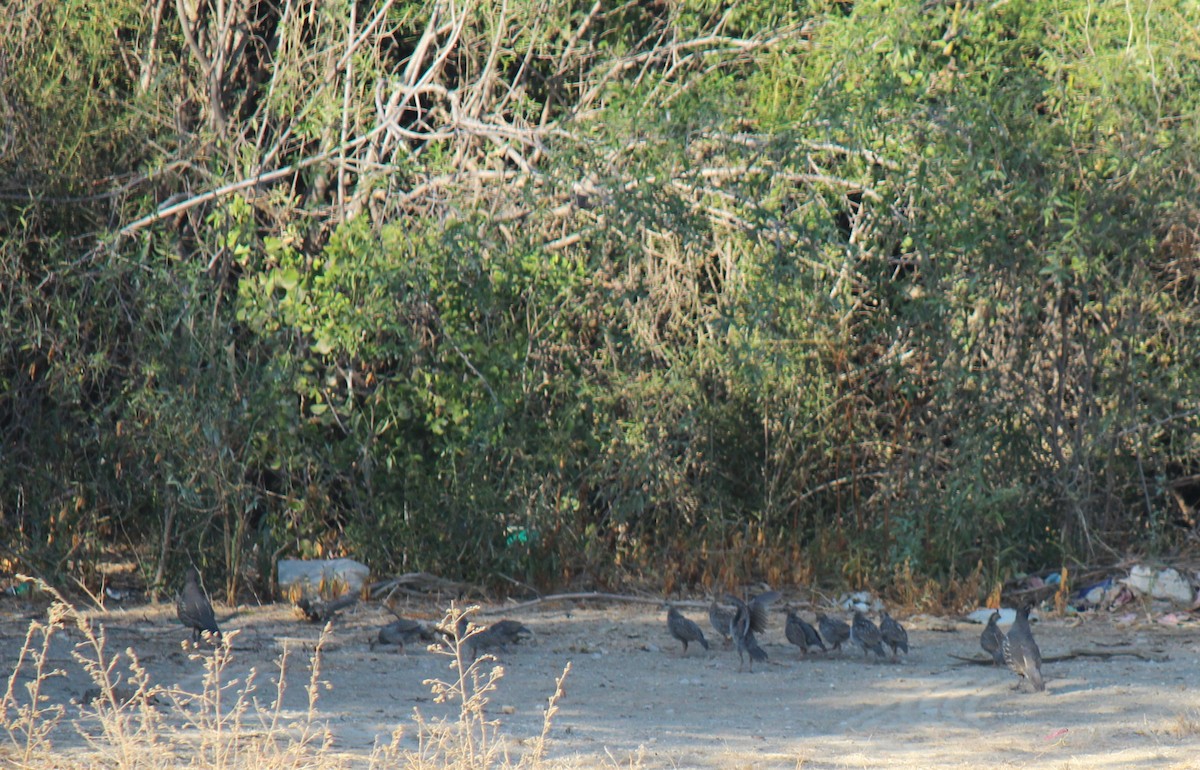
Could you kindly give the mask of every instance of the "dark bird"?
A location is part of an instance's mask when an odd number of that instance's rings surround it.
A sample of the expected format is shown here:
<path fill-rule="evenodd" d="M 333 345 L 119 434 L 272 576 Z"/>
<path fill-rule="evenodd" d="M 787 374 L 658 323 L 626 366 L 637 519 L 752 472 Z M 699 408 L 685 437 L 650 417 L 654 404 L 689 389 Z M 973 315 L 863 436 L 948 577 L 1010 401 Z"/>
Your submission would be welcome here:
<path fill-rule="evenodd" d="M 709 645 L 698 625 L 681 614 L 674 606 L 668 605 L 667 624 L 670 635 L 683 643 L 683 655 L 687 654 L 689 642 L 698 642 L 705 650 L 709 650 Z"/>
<path fill-rule="evenodd" d="M 892 649 L 892 657 L 894 661 L 897 657 L 897 650 L 903 650 L 907 655 L 909 651 L 907 632 L 900 623 L 890 616 L 889 612 L 881 611 L 879 628 L 882 641 Z"/>
<path fill-rule="evenodd" d="M 528 628 L 516 621 L 510 620 L 501 620 L 483 630 L 472 633 L 468 632 L 463 640 L 470 649 L 473 658 L 478 658 L 481 651 L 498 649 L 506 652 L 509 644 L 514 644 L 533 635 Z"/>
<path fill-rule="evenodd" d="M 465 639 L 468 633 L 469 622 L 465 613 L 457 616 L 457 621 L 453 627 L 447 625 L 445 617 L 442 622 L 434 625 L 433 630 L 442 635 L 445 642 L 451 645 Z"/>
<path fill-rule="evenodd" d="M 788 641 L 798 647 L 803 655 L 807 655 L 809 647 L 818 647 L 823 651 L 827 650 L 816 629 L 805 621 L 790 608 L 787 613 L 785 628 L 785 634 Z"/>
<path fill-rule="evenodd" d="M 376 644 L 383 645 L 392 645 L 399 646 L 403 652 L 407 645 L 419 639 L 431 643 L 434 639 L 433 633 L 421 623 L 415 620 L 400 618 L 380 628 L 378 634 L 377 641 L 371 644 L 372 649 Z"/>
<path fill-rule="evenodd" d="M 1001 614 L 997 611 L 992 613 L 985 628 L 980 637 L 980 645 L 993 659 L 994 665 L 1003 665 L 1005 661 L 1002 649 L 1004 635 L 997 626 Z"/>
<path fill-rule="evenodd" d="M 720 634 L 726 644 L 730 643 L 730 628 L 733 618 L 734 613 L 726 608 L 719 606 L 714 595 L 709 607 L 708 614 L 710 624 L 715 631 Z"/>
<path fill-rule="evenodd" d="M 821 634 L 825 641 L 829 643 L 833 650 L 840 650 L 842 643 L 850 639 L 850 626 L 842 620 L 829 617 L 822 613 L 817 613 L 816 617 Z"/>
<path fill-rule="evenodd" d="M 1045 684 L 1040 671 L 1041 663 L 1040 651 L 1033 637 L 1028 618 L 1031 607 L 1027 605 L 1018 610 L 1016 620 L 1004 638 L 1001 646 L 1004 659 L 1009 668 L 1020 677 L 1032 683 L 1035 691 L 1045 691 Z"/>
<path fill-rule="evenodd" d="M 768 591 L 753 598 L 748 604 L 735 596 L 728 595 L 727 599 L 736 605 L 730 627 L 731 635 L 739 655 L 739 672 L 745 664 L 745 654 L 750 657 L 750 670 L 753 671 L 753 661 L 764 662 L 768 659 L 767 653 L 758 645 L 755 634 L 765 632 L 767 616 L 767 606 L 779 597 L 778 592 Z"/>
<path fill-rule="evenodd" d="M 198 642 L 201 638 L 202 632 L 208 632 L 217 639 L 221 637 L 210 600 L 200 585 L 198 569 L 191 567 L 186 571 L 184 587 L 177 598 L 176 606 L 178 619 L 185 625 L 193 629 L 193 641 Z"/>
<path fill-rule="evenodd" d="M 359 597 L 357 593 L 350 592 L 328 602 L 318 597 L 312 598 L 303 596 L 294 603 L 295 608 L 307 621 L 321 624 L 328 623 L 336 617 L 338 612 L 352 606 L 358 602 Z"/>
<path fill-rule="evenodd" d="M 862 647 L 865 657 L 868 651 L 874 651 L 878 658 L 885 657 L 880 630 L 875 624 L 860 611 L 856 611 L 854 615 L 850 630 L 850 641 Z"/>

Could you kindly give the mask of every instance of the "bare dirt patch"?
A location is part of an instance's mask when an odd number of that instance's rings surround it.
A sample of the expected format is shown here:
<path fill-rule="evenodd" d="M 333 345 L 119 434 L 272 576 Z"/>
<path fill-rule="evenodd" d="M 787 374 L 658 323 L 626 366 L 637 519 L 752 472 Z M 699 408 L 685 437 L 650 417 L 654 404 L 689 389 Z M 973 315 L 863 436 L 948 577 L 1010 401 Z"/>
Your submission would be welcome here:
<path fill-rule="evenodd" d="M 950 656 L 977 656 L 980 626 L 924 616 L 907 619 L 912 652 L 898 663 L 868 661 L 857 651 L 802 657 L 783 638 L 783 612 L 774 612 L 763 642 L 771 661 L 739 673 L 737 654 L 716 641 L 708 653 L 694 647 L 686 658 L 667 633 L 663 610 L 639 605 L 582 606 L 550 605 L 509 614 L 534 630 L 536 639 L 497 654 L 505 673 L 488 706 L 515 755 L 540 732 L 547 700 L 568 661 L 573 666 L 549 736 L 548 763 L 567 767 L 828 768 L 918 767 L 1193 768 L 1200 735 L 1200 644 L 1194 624 L 1171 628 L 1148 624 L 1117 628 L 1105 616 L 1078 621 L 1044 620 L 1033 627 L 1045 657 L 1080 649 L 1141 652 L 1151 658 L 1074 659 L 1046 665 L 1047 693 L 1014 692 L 1015 676 L 1000 668 L 964 665 Z M 452 712 L 432 699 L 427 679 L 451 677 L 448 658 L 413 644 L 405 655 L 389 648 L 370 649 L 369 640 L 393 616 L 371 605 L 339 617 L 322 658 L 319 715 L 334 738 L 327 757 L 365 767 L 373 747 L 404 725 L 403 746 L 417 748 L 414 708 L 432 719 Z M 238 633 L 227 679 L 244 679 L 254 668 L 269 701 L 281 649 L 292 648 L 283 706 L 288 713 L 306 709 L 307 651 L 320 635 L 318 627 L 297 621 L 286 606 L 242 610 L 221 626 Z M 174 620 L 173 608 L 165 605 L 94 614 L 93 620 L 105 626 L 111 651 L 133 648 L 155 683 L 200 691 L 204 667 L 180 647 L 191 634 Z M 64 673 L 45 682 L 48 698 L 68 705 L 67 719 L 52 740 L 67 765 L 96 751 L 78 736 L 87 719 L 73 703 L 92 683 L 70 654 L 78 634 L 62 632 L 51 647 L 51 662 Z M 29 620 L 42 613 L 0 606 L 0 666 L 11 673 Z M 434 606 L 413 606 L 409 615 L 431 619 L 441 614 Z M 707 628 L 703 609 L 685 609 L 685 613 Z"/>

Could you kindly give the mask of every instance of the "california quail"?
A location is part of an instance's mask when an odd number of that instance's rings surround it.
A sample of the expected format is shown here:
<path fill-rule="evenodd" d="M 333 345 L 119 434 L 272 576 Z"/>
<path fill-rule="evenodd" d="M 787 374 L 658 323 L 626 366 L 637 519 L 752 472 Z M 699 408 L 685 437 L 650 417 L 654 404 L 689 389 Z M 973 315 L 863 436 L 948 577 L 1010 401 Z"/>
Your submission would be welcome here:
<path fill-rule="evenodd" d="M 792 610 L 788 610 L 785 628 L 785 635 L 789 642 L 800 648 L 802 655 L 807 655 L 809 647 L 818 647 L 824 652 L 826 648 L 816 629 L 805 621 Z"/>
<path fill-rule="evenodd" d="M 876 625 L 860 611 L 855 611 L 850 631 L 850 641 L 860 646 L 863 650 L 865 657 L 868 651 L 874 651 L 878 658 L 885 657 L 880 631 Z"/>
<path fill-rule="evenodd" d="M 822 613 L 817 613 L 816 617 L 822 637 L 831 645 L 833 650 L 841 650 L 841 644 L 850 638 L 850 626 L 840 619 L 829 617 Z"/>
<path fill-rule="evenodd" d="M 516 621 L 510 620 L 500 620 L 486 629 L 466 635 L 465 642 L 470 648 L 473 658 L 478 658 L 481 651 L 495 649 L 506 651 L 509 644 L 513 644 L 533 634 L 528 628 Z"/>
<path fill-rule="evenodd" d="M 176 605 L 178 618 L 184 625 L 193 628 L 193 642 L 200 641 L 202 632 L 206 631 L 216 638 L 220 638 L 221 634 L 216 621 L 211 602 L 199 584 L 199 572 L 195 567 L 191 567 L 186 571 L 184 587 L 178 596 Z"/>
<path fill-rule="evenodd" d="M 779 597 L 778 592 L 768 591 L 753 598 L 748 604 L 730 594 L 727 599 L 734 603 L 736 609 L 731 624 L 731 635 L 739 655 L 739 672 L 745 664 L 744 653 L 750 656 L 750 670 L 753 671 L 753 661 L 764 662 L 768 659 L 767 653 L 758 645 L 755 634 L 765 631 L 767 616 L 767 605 Z"/>
<path fill-rule="evenodd" d="M 376 643 L 382 645 L 397 645 L 403 651 L 407 645 L 418 639 L 432 642 L 434 637 L 431 631 L 418 621 L 404 618 L 400 618 L 380 628 Z M 371 643 L 373 648 L 375 643 Z"/>
<path fill-rule="evenodd" d="M 997 611 L 992 613 L 985 628 L 980 637 L 980 645 L 993 659 L 994 665 L 1003 665 L 1005 662 L 1002 648 L 1004 637 L 997 624 L 1001 614 Z"/>
<path fill-rule="evenodd" d="M 698 642 L 705 650 L 709 650 L 709 645 L 698 625 L 684 616 L 673 606 L 668 605 L 667 622 L 670 635 L 683 643 L 683 655 L 687 654 L 689 642 Z"/>
<path fill-rule="evenodd" d="M 1040 651 L 1033 637 L 1028 620 L 1030 606 L 1026 605 L 1018 610 L 1016 620 L 1004 638 L 1002 644 L 1002 651 L 1004 659 L 1009 668 L 1020 677 L 1031 682 L 1035 691 L 1045 691 L 1045 684 L 1040 671 L 1041 661 Z"/>
<path fill-rule="evenodd" d="M 709 608 L 708 615 L 712 628 L 722 637 L 727 645 L 730 641 L 730 626 L 733 619 L 733 612 L 717 604 L 715 595 L 711 601 Z"/>
<path fill-rule="evenodd" d="M 903 650 L 907 655 L 909 650 L 907 633 L 903 626 L 885 611 L 881 611 L 879 628 L 882 641 L 891 647 L 893 660 L 897 659 L 897 650 Z"/>

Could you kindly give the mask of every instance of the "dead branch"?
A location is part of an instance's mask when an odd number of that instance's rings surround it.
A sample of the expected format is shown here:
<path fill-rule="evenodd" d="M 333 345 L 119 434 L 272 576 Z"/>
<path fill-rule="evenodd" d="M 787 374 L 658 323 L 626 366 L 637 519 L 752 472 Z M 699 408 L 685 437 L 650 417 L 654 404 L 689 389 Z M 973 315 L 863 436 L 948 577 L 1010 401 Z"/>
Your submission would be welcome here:
<path fill-rule="evenodd" d="M 308 622 L 325 624 L 335 618 L 338 612 L 354 605 L 359 601 L 359 595 L 355 592 L 350 592 L 328 602 L 318 599 L 310 599 L 306 597 L 302 597 L 295 602 L 294 606 Z"/>
<path fill-rule="evenodd" d="M 660 598 L 634 596 L 602 592 L 581 592 L 550 595 L 516 604 L 479 611 L 478 615 L 489 615 L 502 614 L 541 605 L 546 603 L 558 601 L 583 601 L 616 602 L 655 605 L 662 605 L 665 600 Z M 677 606 L 709 606 L 696 602 L 677 602 Z"/>
<path fill-rule="evenodd" d="M 377 598 L 386 593 L 385 600 L 396 592 L 420 596 L 448 594 L 456 596 L 481 595 L 482 591 L 477 586 L 444 578 L 425 572 L 414 572 L 375 582 L 367 587 L 367 594 L 373 598 Z"/>
<path fill-rule="evenodd" d="M 1076 649 L 1064 654 L 1042 657 L 1042 663 L 1053 663 L 1082 658 L 1097 658 L 1103 660 L 1107 660 L 1117 657 L 1130 657 L 1151 662 L 1164 662 L 1170 659 L 1167 654 L 1151 654 L 1143 653 L 1133 650 L 1116 650 L 1112 651 Z M 948 656 L 962 662 L 960 665 L 972 665 L 991 666 L 995 665 L 993 658 L 980 656 L 968 657 L 960 656 L 952 653 Z"/>
<path fill-rule="evenodd" d="M 861 193 L 866 197 L 877 202 L 882 202 L 882 197 L 870 187 L 859 182 L 821 174 L 811 174 L 791 172 L 759 166 L 731 166 L 727 167 L 707 168 L 695 172 L 704 179 L 719 179 L 740 178 L 751 175 L 764 175 L 793 182 L 805 184 L 820 184 L 832 187 L 842 187 Z"/>

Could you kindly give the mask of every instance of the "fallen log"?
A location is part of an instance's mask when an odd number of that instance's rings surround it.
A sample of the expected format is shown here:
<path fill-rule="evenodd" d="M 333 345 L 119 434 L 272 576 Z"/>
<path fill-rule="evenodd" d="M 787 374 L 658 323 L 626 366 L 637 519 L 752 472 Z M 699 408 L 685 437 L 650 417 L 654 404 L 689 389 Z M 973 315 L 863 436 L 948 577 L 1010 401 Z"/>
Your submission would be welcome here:
<path fill-rule="evenodd" d="M 1076 649 L 1064 654 L 1042 657 L 1042 663 L 1053 663 L 1082 658 L 1095 658 L 1106 660 L 1116 657 L 1131 657 L 1152 662 L 1164 662 L 1170 659 L 1167 654 L 1143 653 L 1132 650 L 1117 650 L 1109 651 Z M 961 665 L 976 665 L 991 666 L 995 663 L 992 658 L 979 656 L 967 657 L 956 655 L 952 653 L 948 656 L 961 662 Z"/>

